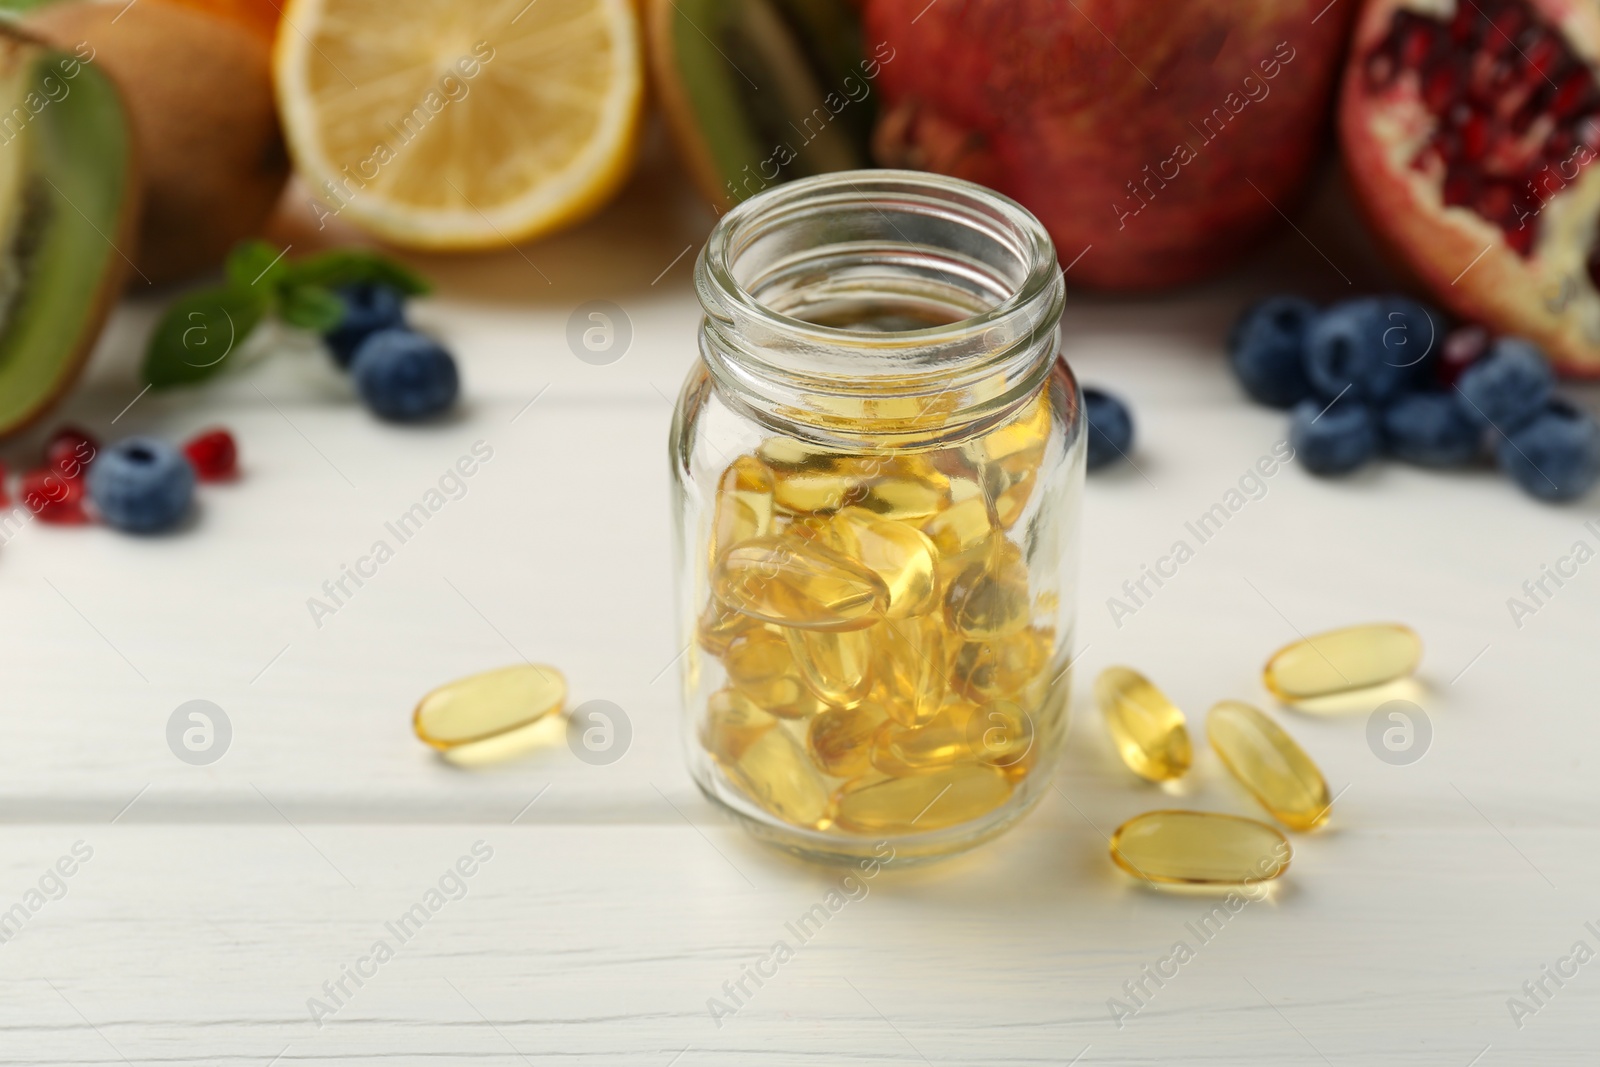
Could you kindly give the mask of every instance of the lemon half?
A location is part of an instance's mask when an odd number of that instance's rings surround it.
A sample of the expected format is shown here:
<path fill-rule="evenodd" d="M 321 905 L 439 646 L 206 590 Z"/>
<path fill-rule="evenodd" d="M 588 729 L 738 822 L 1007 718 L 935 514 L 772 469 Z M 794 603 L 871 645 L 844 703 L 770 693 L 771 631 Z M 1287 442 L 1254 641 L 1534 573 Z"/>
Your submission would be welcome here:
<path fill-rule="evenodd" d="M 322 201 L 320 221 L 336 215 L 398 245 L 436 249 L 475 249 L 526 240 L 579 221 L 602 207 L 628 176 L 638 143 L 643 103 L 644 72 L 638 16 L 629 0 L 290 0 L 274 46 L 274 75 L 280 115 L 294 163 Z"/>

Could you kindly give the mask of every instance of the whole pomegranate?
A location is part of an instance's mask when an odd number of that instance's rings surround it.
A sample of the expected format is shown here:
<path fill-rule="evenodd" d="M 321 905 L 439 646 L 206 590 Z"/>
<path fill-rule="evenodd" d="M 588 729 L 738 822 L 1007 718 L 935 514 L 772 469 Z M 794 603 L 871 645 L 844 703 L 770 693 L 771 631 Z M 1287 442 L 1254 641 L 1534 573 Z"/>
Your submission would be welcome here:
<path fill-rule="evenodd" d="M 894 49 L 877 78 L 885 100 L 873 146 L 880 164 L 940 171 L 984 183 L 1021 201 L 1047 225 L 1073 282 L 1114 289 L 1146 289 L 1199 279 L 1231 263 L 1290 209 L 1316 161 L 1353 4 L 1318 0 L 889 0 L 867 0 L 863 19 L 868 50 L 884 41 Z"/>
<path fill-rule="evenodd" d="M 1600 54 L 1600 6 L 1589 0 L 1369 0 L 1361 10 L 1341 91 L 1339 137 L 1354 190 L 1374 229 L 1443 304 L 1496 332 L 1523 335 L 1540 343 L 1560 370 L 1575 374 L 1600 376 L 1600 255 L 1595 234 L 1600 208 L 1600 170 L 1589 166 L 1600 152 L 1600 90 L 1591 66 Z"/>

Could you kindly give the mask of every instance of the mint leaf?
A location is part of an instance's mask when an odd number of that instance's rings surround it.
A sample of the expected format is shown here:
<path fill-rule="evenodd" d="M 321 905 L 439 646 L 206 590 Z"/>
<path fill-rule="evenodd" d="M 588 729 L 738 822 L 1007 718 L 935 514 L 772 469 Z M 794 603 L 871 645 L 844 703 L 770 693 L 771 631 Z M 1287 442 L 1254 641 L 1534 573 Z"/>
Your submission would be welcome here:
<path fill-rule="evenodd" d="M 263 240 L 254 239 L 241 242 L 234 247 L 227 259 L 225 269 L 230 285 L 236 289 L 259 288 L 270 293 L 278 286 L 289 269 L 283 251 Z"/>
<path fill-rule="evenodd" d="M 361 282 L 384 283 L 407 296 L 427 293 L 431 287 L 421 276 L 395 261 L 371 251 L 359 249 L 338 249 L 308 257 L 287 266 L 287 272 L 281 283 L 287 285 L 308 285 L 332 288 Z"/>
<path fill-rule="evenodd" d="M 175 301 L 158 324 L 148 344 L 142 370 L 145 381 L 157 389 L 200 382 L 223 370 L 228 356 L 235 352 L 272 307 L 271 291 L 261 286 L 238 288 L 231 285 L 193 292 Z"/>
<path fill-rule="evenodd" d="M 338 325 L 346 313 L 345 303 L 338 296 L 321 286 L 298 284 L 289 284 L 281 291 L 278 310 L 281 318 L 288 325 L 318 333 L 325 333 Z"/>

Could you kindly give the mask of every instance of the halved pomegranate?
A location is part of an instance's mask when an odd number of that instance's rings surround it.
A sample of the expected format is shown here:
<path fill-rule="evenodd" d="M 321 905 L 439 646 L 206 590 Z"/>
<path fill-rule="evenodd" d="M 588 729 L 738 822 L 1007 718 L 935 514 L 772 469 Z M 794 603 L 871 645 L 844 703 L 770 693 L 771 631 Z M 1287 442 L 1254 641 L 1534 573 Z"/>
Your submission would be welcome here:
<path fill-rule="evenodd" d="M 1591 0 L 1368 0 L 1359 17 L 1342 89 L 1339 130 L 1352 186 L 1379 236 L 1414 270 L 1436 297 L 1461 316 L 1540 343 L 1560 370 L 1577 375 L 1600 376 L 1600 168 L 1590 166 L 1600 155 L 1600 84 L 1593 69 L 1600 60 L 1600 7 Z"/>

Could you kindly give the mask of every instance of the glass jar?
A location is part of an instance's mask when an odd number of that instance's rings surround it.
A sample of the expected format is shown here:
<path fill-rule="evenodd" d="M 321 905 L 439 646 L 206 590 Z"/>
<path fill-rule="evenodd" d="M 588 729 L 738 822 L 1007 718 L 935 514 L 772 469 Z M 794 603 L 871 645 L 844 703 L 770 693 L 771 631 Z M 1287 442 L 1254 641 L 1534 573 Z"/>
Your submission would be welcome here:
<path fill-rule="evenodd" d="M 809 857 L 840 860 L 880 855 L 886 841 L 898 861 L 955 853 L 1003 831 L 1040 799 L 1064 741 L 1074 618 L 1075 552 L 1085 450 L 1079 391 L 1058 350 L 1064 287 L 1052 243 L 1040 223 L 1019 204 L 975 184 L 926 173 L 860 170 L 785 183 L 743 203 L 720 219 L 697 262 L 701 353 L 681 392 L 672 431 L 687 758 L 697 784 L 766 839 Z"/>

